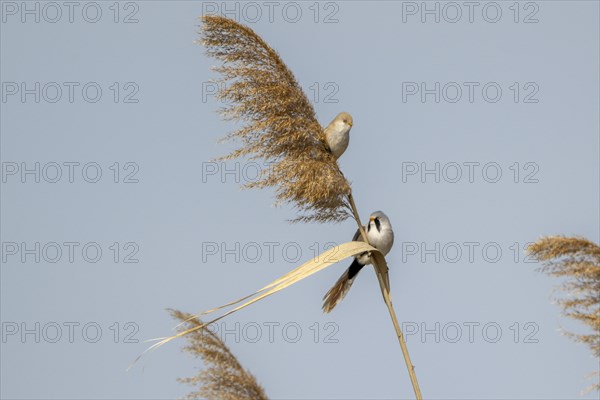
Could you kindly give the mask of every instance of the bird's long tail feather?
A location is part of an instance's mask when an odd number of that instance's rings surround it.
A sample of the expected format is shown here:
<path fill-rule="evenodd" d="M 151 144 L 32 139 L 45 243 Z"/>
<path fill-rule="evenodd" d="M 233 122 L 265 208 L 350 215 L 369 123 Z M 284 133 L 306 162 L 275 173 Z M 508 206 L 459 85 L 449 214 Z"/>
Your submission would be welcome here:
<path fill-rule="evenodd" d="M 323 299 L 324 301 L 322 308 L 325 313 L 331 312 L 335 307 L 346 295 L 350 289 L 352 284 L 358 273 L 362 268 L 364 266 L 355 259 L 349 268 L 345 271 L 334 285 L 325 295 Z"/>

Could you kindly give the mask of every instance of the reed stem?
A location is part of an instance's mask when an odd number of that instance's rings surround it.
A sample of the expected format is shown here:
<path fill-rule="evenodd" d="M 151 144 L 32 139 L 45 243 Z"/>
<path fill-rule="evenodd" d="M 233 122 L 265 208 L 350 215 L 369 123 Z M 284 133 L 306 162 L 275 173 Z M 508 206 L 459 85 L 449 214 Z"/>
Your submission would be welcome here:
<path fill-rule="evenodd" d="M 393 307 L 391 296 L 386 286 L 384 277 L 380 273 L 381 270 L 378 266 L 374 257 L 372 259 L 382 292 L 383 297 L 387 307 L 395 329 L 396 333 L 404 358 L 414 392 L 416 400 L 422 400 L 422 396 L 414 368 L 414 366 L 411 361 L 407 346 Z M 353 193 L 349 193 L 348 198 L 355 219 L 357 223 L 362 237 L 366 244 L 368 242 L 367 237 L 361 222 L 352 194 Z"/>

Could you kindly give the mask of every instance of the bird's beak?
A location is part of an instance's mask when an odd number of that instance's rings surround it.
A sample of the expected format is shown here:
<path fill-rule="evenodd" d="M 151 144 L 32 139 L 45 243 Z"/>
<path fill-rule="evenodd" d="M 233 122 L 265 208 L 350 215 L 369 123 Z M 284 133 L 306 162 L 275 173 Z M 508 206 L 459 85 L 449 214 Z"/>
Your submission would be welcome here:
<path fill-rule="evenodd" d="M 377 218 L 375 217 L 371 216 L 370 218 L 370 222 L 372 222 Z"/>
<path fill-rule="evenodd" d="M 353 125 L 353 123 L 352 122 L 348 122 L 348 124 L 351 128 Z"/>

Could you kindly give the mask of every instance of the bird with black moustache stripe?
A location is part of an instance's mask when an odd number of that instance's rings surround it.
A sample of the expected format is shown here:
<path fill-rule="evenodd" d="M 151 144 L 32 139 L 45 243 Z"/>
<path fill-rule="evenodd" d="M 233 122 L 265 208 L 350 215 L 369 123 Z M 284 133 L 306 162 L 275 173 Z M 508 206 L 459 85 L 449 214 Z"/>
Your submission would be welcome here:
<path fill-rule="evenodd" d="M 357 275 L 365 265 L 371 264 L 371 257 L 369 252 L 365 252 L 356 256 L 350 266 L 342 275 L 334 285 L 325 295 L 323 299 L 324 303 L 322 308 L 325 313 L 331 312 L 336 305 L 343 299 L 350 289 Z M 369 222 L 364 228 L 366 233 L 368 243 L 379 250 L 384 256 L 388 254 L 393 245 L 394 239 L 394 235 L 389 218 L 381 211 L 377 211 L 371 214 Z M 358 229 L 352 240 L 355 241 L 364 241 Z"/>

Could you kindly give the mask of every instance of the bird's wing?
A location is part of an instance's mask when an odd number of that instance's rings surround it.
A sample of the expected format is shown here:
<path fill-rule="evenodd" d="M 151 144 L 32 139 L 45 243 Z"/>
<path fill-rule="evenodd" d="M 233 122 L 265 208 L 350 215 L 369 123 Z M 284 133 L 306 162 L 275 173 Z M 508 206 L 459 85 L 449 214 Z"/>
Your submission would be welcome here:
<path fill-rule="evenodd" d="M 360 241 L 360 242 L 364 241 L 360 232 L 360 229 L 357 229 L 357 230 L 353 237 L 352 241 Z"/>

